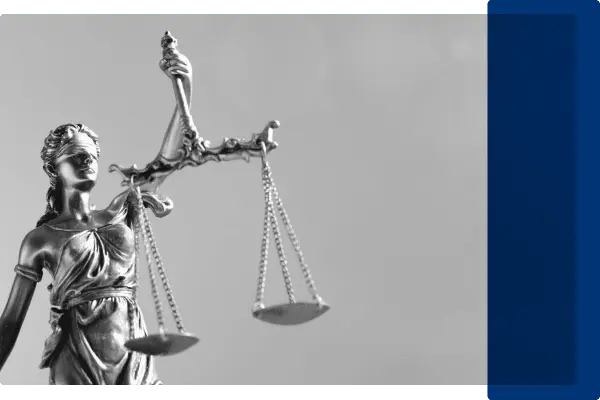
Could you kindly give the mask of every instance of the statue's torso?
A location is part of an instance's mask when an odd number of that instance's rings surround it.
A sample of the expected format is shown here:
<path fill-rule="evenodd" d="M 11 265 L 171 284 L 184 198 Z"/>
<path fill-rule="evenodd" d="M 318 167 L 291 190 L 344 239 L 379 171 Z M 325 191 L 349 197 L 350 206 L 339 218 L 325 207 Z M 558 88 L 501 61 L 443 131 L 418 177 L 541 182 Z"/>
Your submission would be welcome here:
<path fill-rule="evenodd" d="M 44 237 L 45 267 L 52 277 L 52 282 L 49 288 L 51 306 L 61 312 L 50 312 L 54 316 L 53 333 L 47 341 L 43 365 L 52 366 L 59 355 L 61 338 L 67 335 L 78 343 L 85 342 L 91 351 L 90 355 L 79 355 L 86 358 L 97 357 L 105 363 L 116 364 L 124 362 L 127 352 L 123 345 L 130 337 L 130 314 L 132 307 L 137 308 L 131 297 L 131 290 L 136 286 L 135 262 L 135 241 L 134 234 L 127 223 L 128 208 L 124 206 L 115 212 L 102 211 L 97 214 L 97 221 L 109 221 L 102 224 L 96 224 L 91 227 L 71 227 L 50 222 L 38 228 Z M 61 371 L 69 366 L 61 360 Z"/>
<path fill-rule="evenodd" d="M 135 252 L 134 234 L 124 221 L 125 215 L 121 215 L 105 225 L 91 229 L 76 230 L 60 229 L 48 225 L 44 228 L 49 230 L 48 253 L 45 264 L 45 269 L 52 275 L 51 296 L 51 302 L 57 306 L 69 297 L 86 291 L 109 287 L 126 287 L 130 288 L 134 286 L 135 273 L 133 264 Z"/>

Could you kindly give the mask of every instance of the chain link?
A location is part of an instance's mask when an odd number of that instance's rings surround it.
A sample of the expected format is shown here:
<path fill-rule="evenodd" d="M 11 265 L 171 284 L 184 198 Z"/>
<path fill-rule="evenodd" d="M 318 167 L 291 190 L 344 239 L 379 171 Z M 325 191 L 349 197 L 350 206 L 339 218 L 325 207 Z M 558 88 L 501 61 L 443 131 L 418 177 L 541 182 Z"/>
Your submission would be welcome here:
<path fill-rule="evenodd" d="M 298 258 L 299 264 L 307 285 L 314 301 L 318 303 L 323 303 L 322 299 L 319 295 L 313 278 L 310 270 L 304 258 L 302 250 L 301 250 L 299 241 L 291 223 L 290 219 L 284 207 L 281 199 L 273 182 L 272 183 L 272 191 L 278 210 L 291 242 L 294 250 Z"/>
<path fill-rule="evenodd" d="M 274 211 L 275 206 L 283 223 L 284 227 L 291 242 L 298 259 L 306 283 L 314 301 L 319 304 L 323 304 L 323 300 L 318 293 L 314 279 L 306 262 L 297 236 L 292 225 L 275 185 L 270 166 L 266 159 L 266 153 L 263 151 L 263 185 L 265 192 L 265 201 L 266 207 L 265 214 L 269 221 L 265 220 L 264 231 L 268 232 L 268 221 L 272 227 L 286 285 L 291 302 L 295 302 L 289 272 L 287 268 L 287 261 L 284 254 L 281 241 L 281 237 Z M 261 256 L 265 253 L 263 249 L 268 247 L 268 237 L 263 233 L 263 247 L 261 250 Z M 259 287 L 260 289 L 261 276 L 259 276 Z M 264 297 L 264 286 L 261 293 Z M 263 261 L 261 257 L 261 266 L 263 265 Z M 272 203 L 274 198 L 275 204 Z M 262 281 L 264 285 L 264 277 Z"/>
<path fill-rule="evenodd" d="M 164 289 L 176 326 L 180 333 L 184 333 L 184 328 L 177 305 L 176 304 L 172 290 L 165 271 L 163 262 L 157 247 L 153 231 L 143 201 L 140 190 L 136 186 L 137 207 L 136 232 L 136 256 L 138 252 L 137 238 L 141 230 L 144 241 L 146 257 L 152 290 L 152 295 L 157 315 L 159 330 L 164 333 L 165 328 L 163 307 L 159 296 L 155 273 L 152 267 L 153 260 L 156 267 Z M 135 279 L 138 280 L 137 274 Z"/>
<path fill-rule="evenodd" d="M 268 163 L 265 158 L 263 162 L 264 167 L 263 170 L 263 176 L 267 189 L 267 197 L 266 195 L 268 213 L 276 247 L 288 297 L 291 303 L 295 303 L 295 297 L 290 274 L 287 265 L 287 261 L 283 247 L 279 225 L 274 210 L 272 197 L 273 189 L 271 171 Z"/>
<path fill-rule="evenodd" d="M 134 259 L 133 264 L 134 272 L 133 295 L 133 299 L 132 304 L 129 305 L 129 313 L 130 335 L 130 339 L 135 339 L 135 313 L 137 305 L 138 294 L 139 280 L 139 260 L 138 256 L 139 252 L 139 232 L 137 218 L 134 222 Z"/>
<path fill-rule="evenodd" d="M 142 229 L 142 220 L 145 226 L 146 222 L 143 202 L 139 188 L 136 187 L 135 191 L 137 199 L 138 218 L 137 222 L 138 228 L 142 233 L 146 252 L 146 258 L 151 286 L 152 295 L 157 316 L 157 320 L 159 331 L 164 332 L 164 322 L 163 307 L 159 297 L 155 274 L 152 267 L 151 248 L 147 230 Z"/>
<path fill-rule="evenodd" d="M 145 209 L 143 210 L 145 225 L 148 235 L 152 252 L 163 287 L 171 310 L 174 321 L 179 332 L 184 333 L 185 331 L 178 307 L 176 303 L 172 289 L 165 270 L 164 265 L 156 244 L 153 230 L 149 221 L 148 215 Z"/>
<path fill-rule="evenodd" d="M 270 224 L 268 203 L 268 199 L 270 195 L 269 185 L 263 175 L 263 186 L 265 197 L 265 205 L 263 227 L 260 258 L 258 283 L 256 295 L 256 299 L 254 307 L 255 310 L 264 306 L 264 298 L 266 283 L 266 276 L 267 270 L 270 233 Z"/>
<path fill-rule="evenodd" d="M 134 220 L 134 271 L 135 279 L 134 277 L 133 298 L 136 303 L 138 299 L 138 292 L 140 284 L 139 260 L 140 240 L 140 235 L 139 222 L 137 216 Z"/>

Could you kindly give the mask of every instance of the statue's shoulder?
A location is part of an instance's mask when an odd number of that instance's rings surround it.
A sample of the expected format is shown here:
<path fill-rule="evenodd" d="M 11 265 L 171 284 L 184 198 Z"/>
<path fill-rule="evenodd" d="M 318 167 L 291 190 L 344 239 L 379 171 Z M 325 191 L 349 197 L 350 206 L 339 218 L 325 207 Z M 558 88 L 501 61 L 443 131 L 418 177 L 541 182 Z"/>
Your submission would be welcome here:
<path fill-rule="evenodd" d="M 46 253 L 47 254 L 52 241 L 52 234 L 47 226 L 44 224 L 33 229 L 26 233 L 22 240 L 19 252 L 19 265 L 41 270 Z"/>
<path fill-rule="evenodd" d="M 109 213 L 115 215 L 126 210 L 128 204 L 131 200 L 131 196 L 133 195 L 132 190 L 128 189 L 118 194 L 116 197 L 115 196 L 108 206 L 104 211 Z"/>
<path fill-rule="evenodd" d="M 31 247 L 35 247 L 43 245 L 43 244 L 47 238 L 48 234 L 48 229 L 45 223 L 27 232 L 23 238 L 22 242 L 22 246 Z"/>

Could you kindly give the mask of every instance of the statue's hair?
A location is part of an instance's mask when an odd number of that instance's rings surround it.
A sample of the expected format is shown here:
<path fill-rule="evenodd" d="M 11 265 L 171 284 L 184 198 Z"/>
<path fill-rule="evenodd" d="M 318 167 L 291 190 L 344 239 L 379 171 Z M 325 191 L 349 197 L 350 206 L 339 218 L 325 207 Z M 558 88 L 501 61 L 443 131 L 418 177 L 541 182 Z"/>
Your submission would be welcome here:
<path fill-rule="evenodd" d="M 49 133 L 44 142 L 44 145 L 41 151 L 41 157 L 43 161 L 43 169 L 49 177 L 50 185 L 46 195 L 47 204 L 45 213 L 39 220 L 36 225 L 36 228 L 50 221 L 58 216 L 62 207 L 62 185 L 57 173 L 56 164 L 57 154 L 62 147 L 70 142 L 76 133 L 83 133 L 88 135 L 93 141 L 96 146 L 97 155 L 100 156 L 100 149 L 98 143 L 98 137 L 93 131 L 81 124 L 75 124 L 69 123 L 58 127 Z"/>

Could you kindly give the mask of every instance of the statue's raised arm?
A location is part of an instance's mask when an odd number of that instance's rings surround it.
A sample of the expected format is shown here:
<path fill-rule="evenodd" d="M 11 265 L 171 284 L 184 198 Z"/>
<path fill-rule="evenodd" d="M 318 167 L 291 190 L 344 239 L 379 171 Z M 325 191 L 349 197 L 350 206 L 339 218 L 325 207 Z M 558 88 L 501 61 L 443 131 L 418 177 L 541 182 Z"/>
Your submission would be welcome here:
<path fill-rule="evenodd" d="M 186 166 L 199 166 L 209 161 L 228 161 L 242 159 L 249 161 L 251 157 L 261 157 L 279 146 L 273 140 L 273 130 L 279 127 L 279 121 L 272 121 L 267 124 L 261 133 L 253 134 L 250 139 L 224 138 L 220 145 L 213 147 L 199 135 L 190 112 L 192 86 L 191 79 L 191 66 L 188 60 L 177 49 L 177 40 L 167 31 L 161 41 L 163 57 L 160 62 L 160 67 L 172 80 L 176 103 L 176 107 L 173 116 L 164 137 L 162 145 L 156 158 L 142 169 L 138 169 L 136 165 L 129 167 L 114 164 L 110 166 L 109 172 L 117 171 L 123 176 L 123 186 L 133 184 L 145 191 L 154 192 L 171 173 Z"/>

